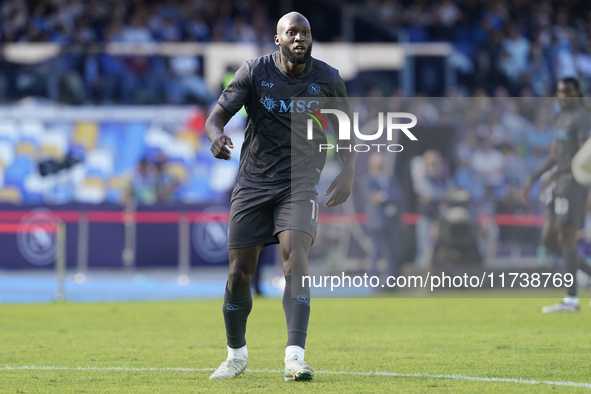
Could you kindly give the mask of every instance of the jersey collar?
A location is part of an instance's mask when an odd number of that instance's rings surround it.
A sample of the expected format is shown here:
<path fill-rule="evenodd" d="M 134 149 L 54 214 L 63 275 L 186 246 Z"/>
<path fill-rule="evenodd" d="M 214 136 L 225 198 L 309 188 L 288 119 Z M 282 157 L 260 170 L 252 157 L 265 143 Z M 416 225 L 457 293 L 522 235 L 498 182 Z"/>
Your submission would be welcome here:
<path fill-rule="evenodd" d="M 306 67 L 302 73 L 295 75 L 291 75 L 285 72 L 285 71 L 282 67 L 281 62 L 280 51 L 278 50 L 271 54 L 275 65 L 279 72 L 283 75 L 290 81 L 294 81 L 306 78 L 310 73 L 314 59 L 311 57 L 306 65 Z"/>

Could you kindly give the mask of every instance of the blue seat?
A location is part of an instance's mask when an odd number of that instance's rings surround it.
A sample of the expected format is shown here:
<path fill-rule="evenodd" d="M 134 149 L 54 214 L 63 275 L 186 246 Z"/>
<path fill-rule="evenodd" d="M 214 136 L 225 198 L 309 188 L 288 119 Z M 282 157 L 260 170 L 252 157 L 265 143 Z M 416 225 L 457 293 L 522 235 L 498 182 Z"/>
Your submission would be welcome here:
<path fill-rule="evenodd" d="M 98 148 L 104 149 L 108 149 L 117 154 L 118 154 L 122 146 L 123 136 L 123 128 L 120 123 L 108 122 L 100 123 L 98 143 Z"/>
<path fill-rule="evenodd" d="M 188 203 L 194 202 L 209 201 L 214 200 L 217 193 L 215 193 L 209 188 L 208 181 L 207 177 L 199 176 L 194 176 L 182 187 L 177 190 L 176 194 L 177 200 Z"/>
<path fill-rule="evenodd" d="M 16 156 L 12 164 L 6 169 L 4 181 L 6 185 L 17 185 L 22 187 L 25 179 L 32 171 L 36 170 L 35 164 L 31 158 L 27 156 Z"/>
<path fill-rule="evenodd" d="M 44 198 L 42 193 L 30 191 L 25 188 L 22 195 L 23 197 L 23 202 L 29 204 L 40 204 L 44 203 Z"/>
<path fill-rule="evenodd" d="M 121 149 L 118 153 L 115 165 L 115 173 L 119 174 L 125 171 L 136 169 L 135 168 L 137 164 L 145 154 L 145 145 L 144 138 L 149 126 L 142 122 L 131 122 L 123 125 L 121 145 L 120 143 Z"/>

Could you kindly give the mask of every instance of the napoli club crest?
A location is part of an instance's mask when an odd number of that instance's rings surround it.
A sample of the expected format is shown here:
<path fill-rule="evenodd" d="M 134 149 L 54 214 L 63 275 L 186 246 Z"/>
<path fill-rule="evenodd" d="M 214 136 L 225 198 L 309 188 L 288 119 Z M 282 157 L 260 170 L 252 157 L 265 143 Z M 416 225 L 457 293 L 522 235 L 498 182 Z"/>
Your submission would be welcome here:
<path fill-rule="evenodd" d="M 227 218 L 228 211 L 226 207 L 220 206 L 210 206 L 202 211 L 203 215 L 201 219 L 197 221 L 193 224 L 192 235 L 192 243 L 195 250 L 200 257 L 206 262 L 216 264 L 225 262 L 228 258 L 228 246 L 227 241 L 229 233 Z"/>
<path fill-rule="evenodd" d="M 307 91 L 308 91 L 309 94 L 316 95 L 319 93 L 320 93 L 320 89 L 319 85 L 315 83 L 311 83 L 308 87 Z"/>
<path fill-rule="evenodd" d="M 43 208 L 37 208 L 24 215 L 19 225 L 19 230 L 17 234 L 17 245 L 23 257 L 31 264 L 37 266 L 43 266 L 51 264 L 55 260 L 56 254 L 57 241 L 55 231 L 50 230 L 60 222 L 59 216 L 47 209 Z"/>

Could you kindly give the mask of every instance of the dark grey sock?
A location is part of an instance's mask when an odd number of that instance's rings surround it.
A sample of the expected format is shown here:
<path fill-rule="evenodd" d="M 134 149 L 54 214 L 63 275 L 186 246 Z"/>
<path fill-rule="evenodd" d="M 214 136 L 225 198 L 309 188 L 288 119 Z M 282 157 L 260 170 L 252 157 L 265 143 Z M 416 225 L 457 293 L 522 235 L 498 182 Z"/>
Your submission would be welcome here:
<path fill-rule="evenodd" d="M 579 257 L 576 249 L 567 252 L 564 256 L 565 268 L 565 272 L 573 275 L 573 281 L 572 286 L 568 287 L 567 294 L 569 296 L 575 297 L 577 294 L 577 282 L 576 277 L 577 271 L 579 267 Z"/>
<path fill-rule="evenodd" d="M 245 338 L 247 318 L 252 308 L 252 298 L 250 288 L 244 292 L 239 294 L 231 294 L 226 286 L 223 308 L 223 312 L 226 329 L 227 341 L 228 347 L 236 349 L 245 346 L 246 342 Z"/>
<path fill-rule="evenodd" d="M 305 348 L 310 311 L 310 290 L 308 286 L 302 288 L 301 283 L 302 274 L 294 276 L 295 279 L 292 288 L 292 275 L 285 276 L 286 283 L 283 298 L 283 306 L 286 318 L 288 335 L 287 346 L 298 346 Z"/>

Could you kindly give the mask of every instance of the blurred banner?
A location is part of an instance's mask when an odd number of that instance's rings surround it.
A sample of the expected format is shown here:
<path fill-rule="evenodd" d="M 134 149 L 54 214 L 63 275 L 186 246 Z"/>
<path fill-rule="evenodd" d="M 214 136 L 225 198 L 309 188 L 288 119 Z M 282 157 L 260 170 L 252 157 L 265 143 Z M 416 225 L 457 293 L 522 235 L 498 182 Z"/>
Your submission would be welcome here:
<path fill-rule="evenodd" d="M 195 266 L 228 266 L 227 244 L 228 210 L 226 206 L 208 204 L 162 205 L 140 206 L 132 213 L 117 205 L 92 205 L 66 204 L 58 206 L 28 206 L 0 205 L 0 249 L 2 253 L 0 269 L 34 269 L 54 267 L 56 242 L 55 233 L 44 227 L 63 221 L 66 225 L 66 259 L 68 268 L 84 271 L 88 268 L 176 268 L 185 263 Z M 188 260 L 182 263 L 182 254 L 186 254 Z M 86 227 L 86 231 L 81 231 L 81 227 Z"/>

